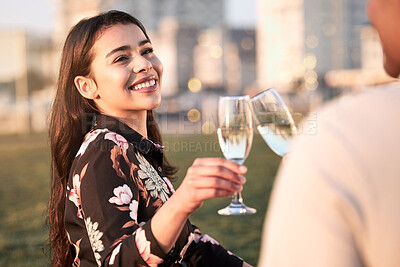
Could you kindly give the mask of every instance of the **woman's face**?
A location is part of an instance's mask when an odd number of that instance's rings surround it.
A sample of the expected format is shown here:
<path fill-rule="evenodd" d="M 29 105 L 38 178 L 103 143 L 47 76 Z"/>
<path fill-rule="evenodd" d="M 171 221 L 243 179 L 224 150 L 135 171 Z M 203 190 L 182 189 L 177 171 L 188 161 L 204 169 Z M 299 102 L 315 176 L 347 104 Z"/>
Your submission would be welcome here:
<path fill-rule="evenodd" d="M 94 100 L 101 112 L 112 116 L 128 118 L 139 111 L 154 109 L 159 106 L 161 99 L 160 93 L 163 68 L 161 61 L 154 55 L 152 45 L 138 26 L 134 24 L 130 24 L 124 25 L 120 24 L 109 27 L 102 31 L 100 37 L 95 43 L 93 49 L 94 55 L 94 59 L 91 65 L 91 77 L 94 81 L 97 88 L 97 96 Z"/>
<path fill-rule="evenodd" d="M 371 22 L 374 26 L 379 34 L 381 41 L 385 57 L 384 60 L 384 66 L 387 73 L 393 77 L 398 77 L 400 73 L 400 26 L 399 28 L 400 20 L 400 0 L 370 0 L 367 7 L 367 12 Z"/>

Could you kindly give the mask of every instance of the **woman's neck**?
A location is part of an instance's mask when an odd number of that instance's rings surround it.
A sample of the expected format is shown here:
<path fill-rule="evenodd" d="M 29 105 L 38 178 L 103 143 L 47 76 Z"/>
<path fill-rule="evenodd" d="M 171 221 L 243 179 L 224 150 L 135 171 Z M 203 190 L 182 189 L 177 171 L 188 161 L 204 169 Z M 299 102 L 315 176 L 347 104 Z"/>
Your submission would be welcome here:
<path fill-rule="evenodd" d="M 147 114 L 147 110 L 143 110 L 130 114 L 127 116 L 118 117 L 119 120 L 143 136 L 147 138 Z"/>

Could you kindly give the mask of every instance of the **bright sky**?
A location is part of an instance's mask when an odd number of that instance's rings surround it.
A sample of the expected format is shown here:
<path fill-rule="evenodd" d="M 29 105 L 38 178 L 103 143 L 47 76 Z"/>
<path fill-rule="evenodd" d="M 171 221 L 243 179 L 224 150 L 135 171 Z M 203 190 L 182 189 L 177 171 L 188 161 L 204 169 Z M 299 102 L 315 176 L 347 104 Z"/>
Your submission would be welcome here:
<path fill-rule="evenodd" d="M 233 26 L 237 28 L 247 28 L 252 26 L 254 27 L 256 23 L 256 4 L 257 0 L 225 0 L 226 10 L 226 16 L 228 24 Z"/>
<path fill-rule="evenodd" d="M 56 7 L 55 0 L 0 0 L 0 28 L 26 28 L 38 32 L 50 33 L 53 29 L 55 21 L 55 13 Z M 241 28 L 245 28 L 252 25 L 255 26 L 255 12 L 256 8 L 255 6 L 256 0 L 226 0 L 226 11 L 227 21 L 230 25 Z"/>
<path fill-rule="evenodd" d="M 55 19 L 55 7 L 54 0 L 0 0 L 0 27 L 4 29 L 5 28 L 28 28 L 26 29 L 42 32 L 51 32 L 53 28 Z"/>

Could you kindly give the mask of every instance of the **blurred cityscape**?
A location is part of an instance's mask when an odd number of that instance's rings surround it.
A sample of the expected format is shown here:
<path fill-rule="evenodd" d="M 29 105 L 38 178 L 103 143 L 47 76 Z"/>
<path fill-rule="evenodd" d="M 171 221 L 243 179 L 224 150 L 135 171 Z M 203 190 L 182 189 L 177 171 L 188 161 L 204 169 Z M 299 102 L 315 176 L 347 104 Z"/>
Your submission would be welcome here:
<path fill-rule="evenodd" d="M 69 29 L 82 18 L 112 9 L 123 10 L 133 15 L 143 22 L 154 45 L 156 53 L 162 61 L 165 69 L 162 88 L 163 102 L 157 110 L 159 122 L 164 133 L 178 133 L 193 132 L 210 134 L 215 131 L 217 100 L 219 95 L 253 95 L 273 86 L 281 93 L 296 116 L 300 118 L 326 101 L 345 93 L 390 80 L 382 68 L 382 53 L 378 36 L 369 23 L 365 10 L 366 0 L 291 0 L 269 1 L 264 0 L 248 1 L 255 4 L 254 25 L 239 25 L 232 22 L 228 11 L 233 1 L 223 0 L 62 0 L 53 0 L 57 8 L 56 23 L 53 33 L 47 37 L 36 35 L 30 31 L 9 29 L 0 31 L 0 134 L 23 134 L 46 131 L 49 111 L 54 96 L 61 49 Z"/>

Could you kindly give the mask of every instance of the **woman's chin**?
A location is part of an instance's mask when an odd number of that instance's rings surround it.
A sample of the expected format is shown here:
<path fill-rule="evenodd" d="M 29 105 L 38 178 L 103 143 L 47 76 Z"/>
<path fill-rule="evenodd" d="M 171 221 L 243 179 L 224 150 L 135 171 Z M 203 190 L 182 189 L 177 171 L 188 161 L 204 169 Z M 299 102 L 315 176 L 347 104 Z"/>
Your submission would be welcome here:
<path fill-rule="evenodd" d="M 159 102 L 150 103 L 147 105 L 145 106 L 147 106 L 147 110 L 153 110 L 159 107 L 159 106 L 161 102 L 162 101 L 157 101 Z"/>

